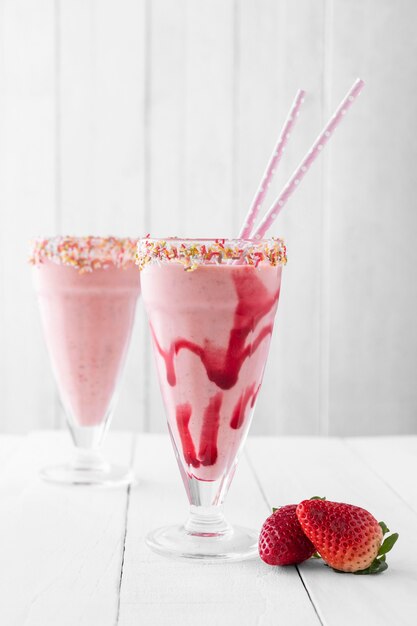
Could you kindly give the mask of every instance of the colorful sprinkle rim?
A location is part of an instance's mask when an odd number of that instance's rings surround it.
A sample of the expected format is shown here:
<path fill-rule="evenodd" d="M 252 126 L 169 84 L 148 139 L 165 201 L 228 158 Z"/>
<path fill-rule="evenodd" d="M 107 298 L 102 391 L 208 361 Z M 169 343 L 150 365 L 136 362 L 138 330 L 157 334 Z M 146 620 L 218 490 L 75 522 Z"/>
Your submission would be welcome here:
<path fill-rule="evenodd" d="M 35 266 L 39 266 L 47 261 L 75 268 L 81 273 L 88 272 L 98 269 L 105 269 L 113 266 L 117 268 L 126 268 L 135 263 L 136 249 L 138 239 L 109 237 L 102 237 L 88 236 L 84 237 L 62 236 L 57 236 L 49 238 L 37 238 L 32 241 L 29 259 L 29 263 Z"/>
<path fill-rule="evenodd" d="M 172 238 L 162 239 L 144 238 L 138 240 L 136 262 L 141 271 L 149 265 L 171 262 L 179 263 L 188 271 L 193 271 L 202 265 L 213 264 L 224 264 L 231 265 L 235 264 L 257 267 L 261 264 L 268 264 L 272 266 L 285 265 L 287 261 L 286 247 L 282 239 L 267 239 L 258 241 L 246 239 L 184 239 Z"/>

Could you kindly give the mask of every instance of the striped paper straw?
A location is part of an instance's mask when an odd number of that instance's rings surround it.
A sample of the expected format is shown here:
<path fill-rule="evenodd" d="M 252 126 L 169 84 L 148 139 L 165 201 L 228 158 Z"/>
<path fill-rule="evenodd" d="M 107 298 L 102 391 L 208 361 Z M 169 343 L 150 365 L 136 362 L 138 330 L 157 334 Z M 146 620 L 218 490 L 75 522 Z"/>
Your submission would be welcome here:
<path fill-rule="evenodd" d="M 239 234 L 239 238 L 249 238 L 254 226 L 257 217 L 280 160 L 293 128 L 297 120 L 299 114 L 299 110 L 304 100 L 305 91 L 300 89 L 297 93 L 280 134 L 279 138 L 270 159 L 264 174 Z"/>
<path fill-rule="evenodd" d="M 266 214 L 253 235 L 253 239 L 261 239 L 272 224 L 281 210 L 297 187 L 316 158 L 329 140 L 333 132 L 340 123 L 347 112 L 352 105 L 364 86 L 364 81 L 358 78 L 331 118 L 298 167 L 288 181 L 283 190 Z"/>

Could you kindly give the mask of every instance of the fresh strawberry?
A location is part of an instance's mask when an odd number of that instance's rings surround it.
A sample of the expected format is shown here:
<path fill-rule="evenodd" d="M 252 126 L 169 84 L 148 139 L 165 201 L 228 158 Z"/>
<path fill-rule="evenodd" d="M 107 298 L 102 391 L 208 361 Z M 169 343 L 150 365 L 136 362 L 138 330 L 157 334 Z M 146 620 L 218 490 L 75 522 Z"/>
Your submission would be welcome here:
<path fill-rule="evenodd" d="M 369 512 L 362 508 L 347 504 L 328 501 L 321 499 L 304 500 L 297 506 L 296 515 L 305 534 L 309 538 L 324 561 L 335 570 L 362 574 L 369 573 L 378 573 L 386 568 L 385 555 L 393 546 L 398 537 L 396 533 L 388 537 L 382 542 L 384 534 L 389 531 L 383 522 L 379 523 Z"/>
<path fill-rule="evenodd" d="M 297 564 L 311 557 L 315 550 L 314 546 L 308 538 L 304 534 L 297 518 L 296 511 L 297 505 L 287 505 L 275 510 L 266 520 L 261 530 L 259 541 L 259 553 L 262 560 L 268 564 L 273 565 L 286 565 Z"/>

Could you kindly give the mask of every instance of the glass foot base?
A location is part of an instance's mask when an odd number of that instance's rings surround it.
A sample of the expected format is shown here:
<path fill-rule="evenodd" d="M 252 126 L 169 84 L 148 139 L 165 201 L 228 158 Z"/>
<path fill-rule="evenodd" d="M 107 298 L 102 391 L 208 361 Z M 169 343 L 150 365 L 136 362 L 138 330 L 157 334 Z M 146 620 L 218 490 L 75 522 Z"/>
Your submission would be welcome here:
<path fill-rule="evenodd" d="M 134 481 L 134 475 L 129 469 L 121 466 L 106 464 L 105 468 L 77 468 L 69 464 L 67 465 L 60 465 L 43 468 L 40 472 L 41 477 L 48 482 L 72 485 L 83 485 L 106 486 L 112 487 L 116 486 L 127 485 Z"/>
<path fill-rule="evenodd" d="M 164 556 L 185 559 L 192 559 L 207 562 L 241 561 L 256 557 L 258 553 L 258 535 L 256 531 L 238 526 L 234 526 L 226 533 L 218 535 L 199 535 L 188 533 L 183 525 L 161 527 L 148 534 L 146 542 L 151 549 Z"/>

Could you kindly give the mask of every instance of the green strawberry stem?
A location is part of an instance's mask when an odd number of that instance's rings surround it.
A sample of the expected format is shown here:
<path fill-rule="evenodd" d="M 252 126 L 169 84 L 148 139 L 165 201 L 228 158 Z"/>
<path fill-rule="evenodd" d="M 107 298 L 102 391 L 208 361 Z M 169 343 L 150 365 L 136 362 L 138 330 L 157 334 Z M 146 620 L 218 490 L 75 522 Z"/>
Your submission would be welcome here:
<path fill-rule="evenodd" d="M 386 562 L 386 555 L 393 547 L 398 539 L 399 535 L 398 533 L 393 533 L 386 537 L 380 547 L 377 556 L 368 568 L 353 573 L 359 575 L 374 574 L 378 574 L 384 571 L 388 568 L 388 564 Z M 388 528 L 384 522 L 378 522 L 383 532 L 383 536 L 390 532 Z"/>
<path fill-rule="evenodd" d="M 393 547 L 398 539 L 399 535 L 398 533 L 394 533 L 387 537 L 386 537 L 378 551 L 378 556 L 380 556 L 384 555 L 390 551 Z"/>
<path fill-rule="evenodd" d="M 353 572 L 356 575 L 373 575 L 381 573 L 387 569 L 388 565 L 385 560 L 385 558 L 379 558 L 381 559 L 376 558 L 370 566 L 366 569 Z"/>

